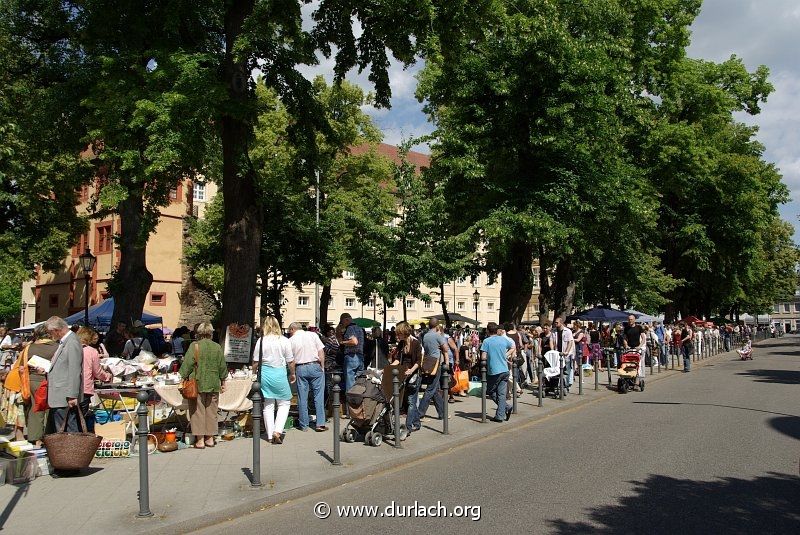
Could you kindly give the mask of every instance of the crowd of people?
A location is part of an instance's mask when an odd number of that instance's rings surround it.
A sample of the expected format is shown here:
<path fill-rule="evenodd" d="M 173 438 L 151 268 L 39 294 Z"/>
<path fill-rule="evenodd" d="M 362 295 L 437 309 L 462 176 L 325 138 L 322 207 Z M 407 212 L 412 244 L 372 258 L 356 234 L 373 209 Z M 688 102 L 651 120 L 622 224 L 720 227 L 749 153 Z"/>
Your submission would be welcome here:
<path fill-rule="evenodd" d="M 566 322 L 560 318 L 537 325 L 489 324 L 482 330 L 456 325 L 450 330 L 435 318 L 415 327 L 404 321 L 384 332 L 377 326 L 368 331 L 354 323 L 351 315 L 344 313 L 338 325 L 317 330 L 292 322 L 284 332 L 276 318 L 270 315 L 254 333 L 252 369 L 259 372 L 267 437 L 274 444 L 282 444 L 295 384 L 298 414 L 296 427 L 301 431 L 327 432 L 326 410 L 330 409 L 334 374 L 342 376 L 344 393 L 352 388 L 359 373 L 371 366 L 401 365 L 404 371 L 403 412 L 408 433 L 418 432 L 432 403 L 438 419 L 444 418 L 444 403 L 453 403 L 467 392 L 441 389 L 442 370 L 467 370 L 470 377 L 481 377 L 481 363 L 486 366 L 487 396 L 497 404 L 492 421 L 503 422 L 510 419 L 510 381 L 520 393 L 538 385 L 537 364 L 548 351 L 555 350 L 564 358 L 566 391 L 584 367 L 619 366 L 623 352 L 639 352 L 642 377 L 649 360 L 666 367 L 670 354 L 680 353 L 684 358 L 683 372 L 690 372 L 692 357 L 711 336 L 728 352 L 735 336 L 751 337 L 750 326 L 726 324 L 715 328 L 710 325 L 640 323 L 632 314 L 625 323 Z M 78 431 L 77 409 L 88 415 L 95 382 L 110 382 L 111 374 L 100 366 L 100 358 L 113 356 L 132 360 L 142 351 L 175 357 L 175 369 L 183 379 L 195 378 L 199 396 L 187 401 L 195 448 L 215 447 L 218 397 L 224 391 L 229 369 L 211 323 L 176 329 L 167 340 L 161 329 L 147 329 L 139 322 L 117 325 L 103 337 L 90 327 L 69 327 L 62 318 L 52 317 L 36 327 L 28 340 L 21 340 L 0 329 L 0 349 L 4 358 L 3 377 L 16 374 L 13 381 L 5 380 L 1 407 L 6 421 L 14 426 L 17 437 L 40 446 L 43 435 L 64 427 L 67 431 Z M 28 366 L 26 358 L 40 357 L 39 366 Z"/>

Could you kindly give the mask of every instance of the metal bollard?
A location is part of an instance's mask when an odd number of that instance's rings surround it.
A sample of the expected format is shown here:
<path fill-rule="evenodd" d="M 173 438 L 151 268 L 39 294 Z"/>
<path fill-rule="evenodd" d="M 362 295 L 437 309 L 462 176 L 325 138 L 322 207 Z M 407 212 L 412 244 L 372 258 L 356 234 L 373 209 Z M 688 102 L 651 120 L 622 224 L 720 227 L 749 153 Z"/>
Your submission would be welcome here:
<path fill-rule="evenodd" d="M 333 400 L 332 404 L 333 436 L 333 445 L 334 457 L 331 465 L 337 466 L 341 466 L 340 453 L 340 410 L 341 404 L 340 397 L 341 389 L 340 384 L 341 380 L 341 376 L 334 374 L 332 378 L 334 385 L 332 389 Z"/>
<path fill-rule="evenodd" d="M 260 383 L 257 379 L 251 386 L 252 396 L 252 409 L 253 459 L 251 487 L 259 487 L 263 486 L 261 479 L 260 452 L 261 423 L 262 417 L 262 405 L 263 397 Z"/>
<path fill-rule="evenodd" d="M 444 363 L 441 378 L 441 384 L 443 404 L 443 435 L 449 435 L 449 403 L 447 394 L 449 389 L 449 378 L 450 376 L 448 363 Z"/>
<path fill-rule="evenodd" d="M 650 375 L 652 376 L 654 372 L 654 364 L 653 360 L 654 360 L 653 352 L 651 350 L 650 355 Z"/>
<path fill-rule="evenodd" d="M 481 359 L 481 364 L 481 411 L 482 409 L 481 423 L 486 423 L 487 421 L 486 417 L 487 409 L 486 405 L 487 377 L 487 372 L 486 368 L 487 364 L 485 359 Z"/>
<path fill-rule="evenodd" d="M 598 364 L 597 359 L 596 356 L 593 360 L 594 370 L 594 387 L 595 391 L 599 390 L 599 385 Z"/>
<path fill-rule="evenodd" d="M 150 517 L 154 514 L 150 511 L 149 504 L 149 477 L 148 454 L 148 410 L 146 405 L 149 395 L 147 391 L 141 390 L 137 393 L 137 398 L 139 405 L 136 411 L 138 418 L 137 441 L 137 449 L 139 457 L 139 508 L 138 517 Z"/>
<path fill-rule="evenodd" d="M 402 442 L 400 438 L 400 430 L 401 426 L 400 419 L 400 413 L 401 403 L 399 389 L 400 391 L 399 384 L 400 384 L 399 377 L 399 368 L 392 368 L 392 375 L 393 399 L 394 425 L 394 448 L 402 448 Z M 335 418 L 338 422 L 338 413 Z"/>
<path fill-rule="evenodd" d="M 562 400 L 564 399 L 564 390 L 566 386 L 565 384 L 564 377 L 565 364 L 563 355 L 559 355 L 559 399 Z"/>
<path fill-rule="evenodd" d="M 582 382 L 583 374 L 583 358 L 582 354 L 577 358 L 578 364 L 578 368 L 579 390 L 578 394 L 583 396 L 583 380 Z"/>
<path fill-rule="evenodd" d="M 541 360 L 537 359 L 537 370 L 539 382 L 539 386 L 537 395 L 538 397 L 538 408 L 543 406 L 544 379 L 543 368 L 543 364 Z"/>
<path fill-rule="evenodd" d="M 674 370 L 675 368 L 675 348 L 674 344 L 670 344 L 670 351 L 671 365 L 671 369 Z"/>
<path fill-rule="evenodd" d="M 515 359 L 512 359 L 512 379 L 511 383 L 512 389 L 512 413 L 517 415 L 517 398 L 518 400 L 517 391 L 517 379 L 518 367 Z"/>
<path fill-rule="evenodd" d="M 605 349 L 604 352 L 606 356 L 607 366 L 606 368 L 608 377 L 608 386 L 611 386 L 612 382 L 611 369 L 611 356 L 613 349 Z"/>

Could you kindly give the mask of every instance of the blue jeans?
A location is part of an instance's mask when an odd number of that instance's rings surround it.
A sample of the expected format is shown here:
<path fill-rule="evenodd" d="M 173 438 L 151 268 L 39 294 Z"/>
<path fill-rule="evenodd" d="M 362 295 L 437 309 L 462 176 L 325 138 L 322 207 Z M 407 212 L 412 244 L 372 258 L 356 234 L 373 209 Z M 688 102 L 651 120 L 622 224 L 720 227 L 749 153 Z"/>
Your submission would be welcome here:
<path fill-rule="evenodd" d="M 314 400 L 316 419 L 316 427 L 324 426 L 326 422 L 325 415 L 324 400 L 325 378 L 324 372 L 318 363 L 297 366 L 296 371 L 299 421 L 297 426 L 301 429 L 306 429 L 309 425 L 308 401 L 309 389 L 313 395 Z"/>
<path fill-rule="evenodd" d="M 497 404 L 497 408 L 495 418 L 505 420 L 506 416 L 506 399 L 508 388 L 509 372 L 501 372 L 503 373 L 487 376 L 487 397 Z"/>
<path fill-rule="evenodd" d="M 345 392 L 349 391 L 355 382 L 355 377 L 358 371 L 364 371 L 364 359 L 363 355 L 357 354 L 346 354 L 344 357 L 344 366 Z"/>
<path fill-rule="evenodd" d="M 421 382 L 421 378 L 418 373 L 416 379 L 412 382 L 407 383 L 405 389 L 405 393 L 407 400 L 407 409 L 406 426 L 409 431 L 417 430 L 421 427 L 420 416 L 418 410 L 418 395 Z"/>
<path fill-rule="evenodd" d="M 565 360 L 565 366 L 568 373 L 567 382 L 566 386 L 568 388 L 572 386 L 574 379 L 574 357 L 571 355 L 567 355 L 564 360 Z"/>
<path fill-rule="evenodd" d="M 668 356 L 666 350 L 666 345 L 662 340 L 659 344 L 659 359 L 661 367 L 666 367 L 668 364 Z"/>
<path fill-rule="evenodd" d="M 442 365 L 440 364 L 434 377 L 428 376 L 423 378 L 422 382 L 426 385 L 426 389 L 421 400 L 419 401 L 418 410 L 419 419 L 425 416 L 432 398 L 439 418 L 444 414 L 444 403 L 440 389 L 441 379 Z"/>
<path fill-rule="evenodd" d="M 690 371 L 691 365 L 692 348 L 684 344 L 681 349 L 683 354 L 684 364 L 684 371 Z"/>

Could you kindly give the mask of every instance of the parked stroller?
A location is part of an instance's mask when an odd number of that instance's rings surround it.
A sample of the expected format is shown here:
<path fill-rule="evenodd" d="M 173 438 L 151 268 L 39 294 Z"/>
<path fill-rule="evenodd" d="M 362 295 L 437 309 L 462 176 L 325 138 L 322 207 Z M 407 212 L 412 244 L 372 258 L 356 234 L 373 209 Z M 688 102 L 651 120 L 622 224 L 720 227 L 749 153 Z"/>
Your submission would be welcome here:
<path fill-rule="evenodd" d="M 618 392 L 623 394 L 634 390 L 637 385 L 640 391 L 644 391 L 645 385 L 644 378 L 639 375 L 641 356 L 638 351 L 627 351 L 621 355 L 620 363 L 620 367 L 617 372 L 618 376 Z"/>
<path fill-rule="evenodd" d="M 568 382 L 568 371 L 565 366 L 563 358 L 557 350 L 550 350 L 545 353 L 542 358 L 544 366 L 543 371 L 543 385 L 539 386 L 544 388 L 543 396 L 552 395 L 557 398 L 560 397 L 560 390 L 564 388 L 564 398 L 568 393 L 567 380 Z"/>
<path fill-rule="evenodd" d="M 746 342 L 741 349 L 737 349 L 737 353 L 739 354 L 741 360 L 753 360 L 752 351 L 753 353 L 752 345 L 752 341 L 748 338 Z"/>
<path fill-rule="evenodd" d="M 357 375 L 353 386 L 346 393 L 346 397 L 350 419 L 339 437 L 345 442 L 354 442 L 358 439 L 363 439 L 364 443 L 375 447 L 380 446 L 386 436 L 394 437 L 394 421 L 392 371 L 393 366 L 386 366 L 384 370 L 370 369 Z M 398 367 L 401 380 L 399 397 L 403 400 L 404 390 L 404 367 Z M 405 425 L 401 423 L 399 437 L 401 441 L 407 439 L 408 431 Z"/>

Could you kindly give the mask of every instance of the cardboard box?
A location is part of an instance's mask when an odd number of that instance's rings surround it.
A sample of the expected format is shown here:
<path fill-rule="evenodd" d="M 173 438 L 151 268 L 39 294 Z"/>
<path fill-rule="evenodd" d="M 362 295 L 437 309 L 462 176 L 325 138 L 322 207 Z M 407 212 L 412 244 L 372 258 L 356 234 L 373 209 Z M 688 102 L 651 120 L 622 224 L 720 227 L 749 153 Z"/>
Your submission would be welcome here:
<path fill-rule="evenodd" d="M 103 424 L 95 424 L 95 434 L 103 438 L 103 440 L 109 440 L 126 441 L 126 427 L 129 424 L 123 421 L 113 422 Z"/>

